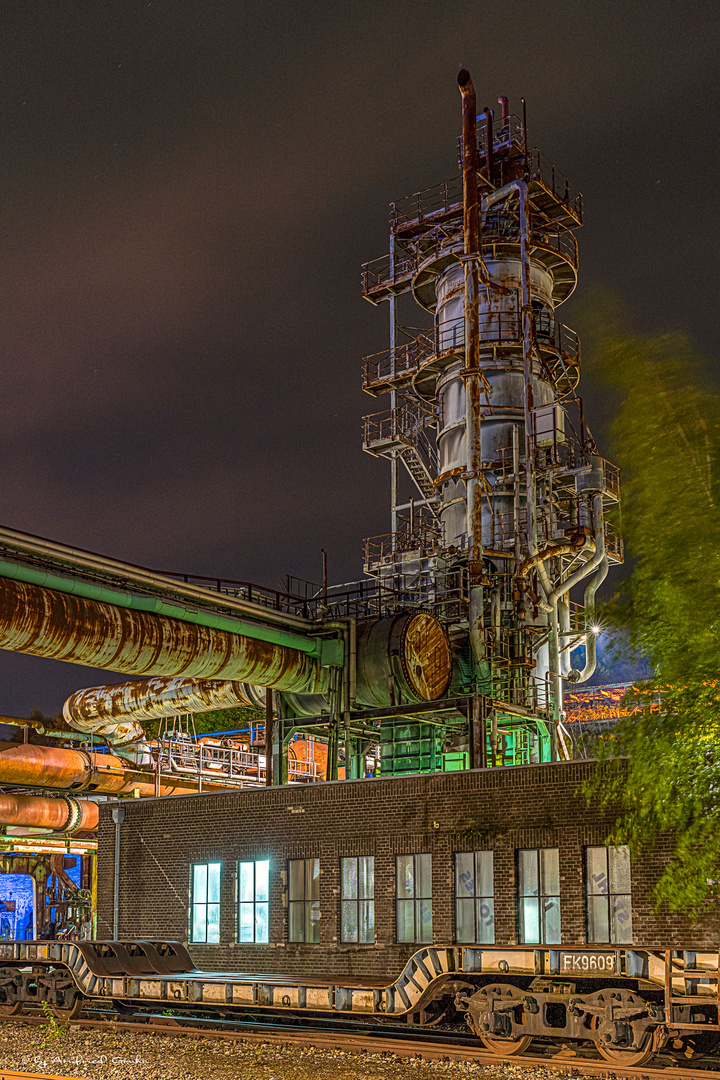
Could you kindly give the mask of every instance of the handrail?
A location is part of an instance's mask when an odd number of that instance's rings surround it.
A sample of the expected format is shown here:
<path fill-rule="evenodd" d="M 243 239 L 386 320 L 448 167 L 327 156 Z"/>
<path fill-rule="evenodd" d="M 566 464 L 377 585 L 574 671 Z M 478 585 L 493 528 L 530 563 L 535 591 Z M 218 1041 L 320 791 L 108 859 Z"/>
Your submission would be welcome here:
<path fill-rule="evenodd" d="M 365 448 L 377 443 L 405 442 L 411 444 L 423 429 L 435 421 L 435 415 L 410 402 L 405 402 L 393 409 L 368 415 L 363 418 L 363 444 Z"/>
<path fill-rule="evenodd" d="M 363 388 L 367 390 L 404 376 L 410 377 L 447 352 L 460 352 L 464 347 L 465 333 L 464 316 L 437 325 L 433 331 L 423 331 L 414 342 L 395 350 L 385 350 L 363 358 Z M 533 331 L 536 346 L 541 353 L 553 353 L 576 369 L 580 361 L 580 343 L 577 334 L 570 328 L 547 315 L 538 315 L 533 318 Z M 507 346 L 522 346 L 523 330 L 520 315 L 510 312 L 492 312 L 481 316 L 479 332 L 480 345 Z M 568 378 L 567 369 L 562 372 Z"/>
<path fill-rule="evenodd" d="M 425 221 L 431 224 L 441 216 L 449 215 L 462 206 L 462 176 L 457 174 L 451 178 L 415 192 L 391 204 L 390 211 L 390 223 L 394 232 L 420 225 Z M 529 181 L 541 184 L 578 224 L 582 224 L 582 195 L 572 183 L 539 148 L 533 147 L 529 150 L 525 170 Z M 481 158 L 485 153 L 486 136 L 482 124 L 478 128 L 478 148 Z M 521 138 L 522 124 L 517 132 L 508 128 L 504 145 L 511 143 L 516 134 Z M 494 131 L 502 132 L 506 125 L 501 121 L 494 125 Z M 495 135 L 494 141 L 496 148 L 499 144 Z"/>
<path fill-rule="evenodd" d="M 363 293 L 367 295 L 380 288 L 397 287 L 411 279 L 424 264 L 448 250 L 462 245 L 462 223 L 459 219 L 450 226 L 436 225 L 415 239 L 396 244 L 394 256 L 384 255 L 363 264 L 361 273 Z M 531 220 L 531 243 L 536 247 L 553 251 L 576 271 L 578 267 L 578 247 L 574 234 L 567 228 L 551 226 L 546 222 Z M 510 211 L 491 211 L 482 223 L 482 246 L 497 243 L 519 244 L 519 219 L 517 214 Z M 458 216 L 463 204 L 457 203 Z"/>
<path fill-rule="evenodd" d="M 82 549 L 74 548 L 40 537 L 0 527 L 0 552 L 13 553 L 12 558 L 19 556 L 30 565 L 51 566 L 66 573 L 71 572 L 74 578 L 88 578 L 95 581 L 111 581 L 120 585 L 138 587 L 145 592 L 188 599 L 197 604 L 212 604 L 250 615 L 261 614 L 254 609 L 256 601 L 220 592 L 221 605 L 212 590 L 192 584 L 193 577 L 188 574 L 189 581 L 183 581 L 180 575 L 174 576 L 164 572 L 154 571 L 139 565 L 123 562 Z M 291 611 L 265 604 L 262 614 L 265 621 L 307 629 L 308 619 Z M 269 594 L 274 591 L 252 586 L 261 593 Z"/>

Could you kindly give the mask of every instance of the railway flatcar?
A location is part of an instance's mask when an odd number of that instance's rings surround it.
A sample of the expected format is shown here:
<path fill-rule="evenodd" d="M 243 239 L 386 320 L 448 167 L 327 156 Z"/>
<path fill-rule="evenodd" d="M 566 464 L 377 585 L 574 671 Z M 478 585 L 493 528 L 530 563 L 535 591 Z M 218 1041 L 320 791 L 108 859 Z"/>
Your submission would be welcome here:
<path fill-rule="evenodd" d="M 369 1024 L 466 1025 L 499 1057 L 520 1053 L 534 1040 L 592 1043 L 603 1058 L 618 1065 L 639 1065 L 663 1047 L 708 1049 L 720 1034 L 717 919 L 711 906 L 695 922 L 655 909 L 653 891 L 669 852 L 661 846 L 632 861 L 626 849 L 605 844 L 613 822 L 612 809 L 589 805 L 581 789 L 595 765 L 587 761 L 403 776 L 292 787 L 250 789 L 109 804 L 100 811 L 97 942 L 0 942 L 0 1014 L 13 1014 L 34 1000 L 47 1000 L 60 1015 L 72 1015 L 91 1001 L 110 1001 L 125 1009 L 157 1007 L 231 1014 L 244 1011 L 345 1018 Z"/>

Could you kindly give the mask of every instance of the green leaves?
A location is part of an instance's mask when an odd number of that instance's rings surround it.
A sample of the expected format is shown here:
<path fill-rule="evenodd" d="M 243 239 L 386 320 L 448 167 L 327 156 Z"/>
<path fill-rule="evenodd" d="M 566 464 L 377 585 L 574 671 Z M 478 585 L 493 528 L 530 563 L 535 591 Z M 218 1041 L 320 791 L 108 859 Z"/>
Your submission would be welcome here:
<path fill-rule="evenodd" d="M 639 850 L 669 839 L 674 854 L 656 890 L 657 900 L 695 913 L 716 887 L 706 882 L 720 878 L 720 551 L 720 399 L 703 360 L 681 334 L 636 335 L 630 331 L 617 301 L 604 297 L 587 312 L 591 343 L 589 365 L 591 381 L 599 382 L 619 405 L 611 430 L 611 457 L 621 469 L 623 484 L 621 515 L 627 553 L 633 568 L 630 578 L 619 588 L 602 615 L 652 664 L 656 676 L 640 690 L 643 713 L 623 720 L 601 743 L 599 754 L 608 786 L 604 791 L 599 777 L 591 786 L 595 797 L 621 805 L 622 814 L 613 839 Z M 662 710 L 653 712 L 648 703 L 656 700 L 662 694 Z"/>

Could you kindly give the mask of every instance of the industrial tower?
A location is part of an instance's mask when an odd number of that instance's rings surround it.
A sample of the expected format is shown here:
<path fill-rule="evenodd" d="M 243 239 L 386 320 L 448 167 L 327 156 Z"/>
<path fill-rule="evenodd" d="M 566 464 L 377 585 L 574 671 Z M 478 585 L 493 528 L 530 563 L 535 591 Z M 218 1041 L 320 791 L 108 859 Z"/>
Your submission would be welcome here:
<path fill-rule="evenodd" d="M 372 396 L 389 395 L 389 410 L 365 417 L 363 449 L 389 460 L 391 473 L 391 532 L 365 542 L 364 569 L 390 594 L 425 605 L 448 629 L 455 662 L 454 692 L 474 696 L 466 751 L 471 766 L 548 760 L 571 755 L 570 739 L 563 725 L 563 684 L 586 681 L 595 668 L 594 601 L 610 563 L 623 561 L 622 541 L 605 519 L 605 511 L 619 499 L 618 470 L 599 455 L 579 398 L 580 344 L 576 334 L 556 319 L 555 308 L 571 295 L 577 281 L 578 253 L 575 231 L 582 223 L 582 196 L 537 147 L 529 147 L 524 98 L 521 118 L 511 114 L 503 96 L 498 120 L 487 107 L 478 117 L 471 75 L 463 69 L 457 77 L 462 99 L 461 175 L 391 204 L 389 254 L 363 266 L 363 294 L 373 304 L 389 303 L 390 348 L 363 360 L 363 388 Z M 398 299 L 407 293 L 433 321 L 423 330 L 402 327 L 398 319 Z M 587 653 L 582 671 L 572 668 L 572 652 L 584 643 Z M 584 605 L 570 598 L 571 590 L 584 583 Z"/>

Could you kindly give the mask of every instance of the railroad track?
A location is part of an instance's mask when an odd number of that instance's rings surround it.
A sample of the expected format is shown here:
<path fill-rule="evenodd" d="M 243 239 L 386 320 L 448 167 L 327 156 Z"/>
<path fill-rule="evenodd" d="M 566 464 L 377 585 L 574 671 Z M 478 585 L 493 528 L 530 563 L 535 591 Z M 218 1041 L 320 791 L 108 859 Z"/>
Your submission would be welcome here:
<path fill-rule="evenodd" d="M 299 1047 L 338 1050 L 351 1053 L 384 1054 L 431 1060 L 469 1061 L 492 1066 L 504 1062 L 530 1069 L 540 1067 L 559 1075 L 599 1077 L 603 1080 L 621 1080 L 625 1077 L 643 1080 L 720 1080 L 720 1068 L 714 1068 L 710 1062 L 680 1063 L 662 1055 L 654 1066 L 621 1066 L 599 1061 L 590 1050 L 544 1047 L 537 1052 L 501 1058 L 478 1046 L 474 1038 L 439 1032 L 414 1032 L 412 1037 L 394 1030 L 349 1029 L 345 1026 L 332 1030 L 325 1024 L 321 1027 L 306 1025 L 295 1027 L 256 1021 L 208 1020 L 196 1017 L 168 1017 L 149 1014 L 141 1019 L 119 1019 L 113 1013 L 102 1017 L 89 1015 L 68 1022 L 71 1027 L 102 1031 L 124 1031 L 136 1034 L 162 1034 L 170 1037 L 185 1036 Z M 39 1027 L 48 1022 L 42 1015 L 22 1014 L 11 1021 Z M 32 1076 L 36 1074 L 4 1073 L 0 1069 L 0 1080 Z M 45 1080 L 55 1080 L 46 1074 L 38 1074 Z"/>
<path fill-rule="evenodd" d="M 83 1080 L 83 1078 L 74 1078 L 66 1076 L 58 1076 L 45 1073 L 40 1074 L 5 1070 L 0 1067 L 0 1080 Z"/>

